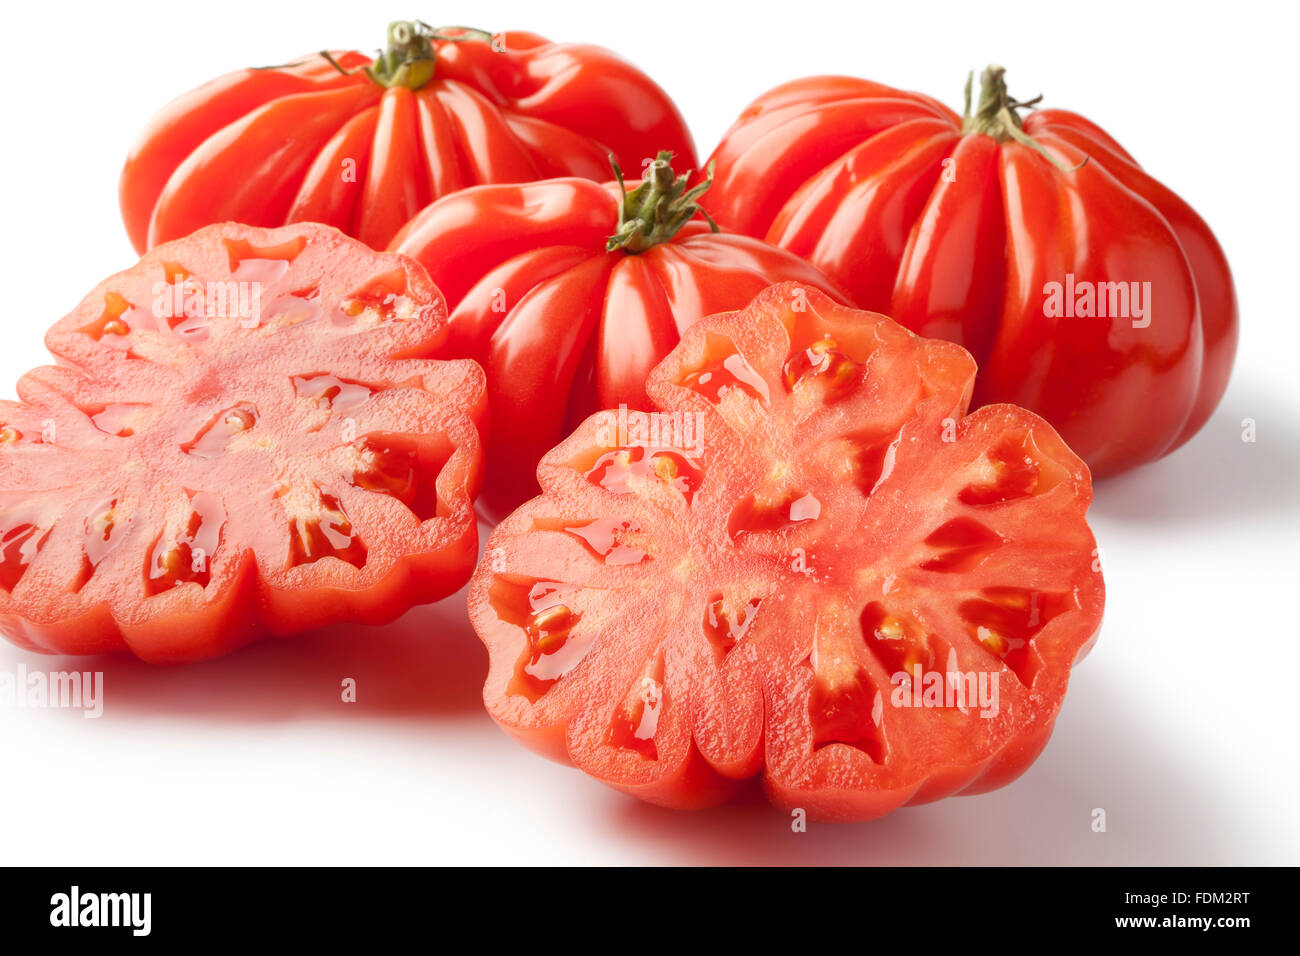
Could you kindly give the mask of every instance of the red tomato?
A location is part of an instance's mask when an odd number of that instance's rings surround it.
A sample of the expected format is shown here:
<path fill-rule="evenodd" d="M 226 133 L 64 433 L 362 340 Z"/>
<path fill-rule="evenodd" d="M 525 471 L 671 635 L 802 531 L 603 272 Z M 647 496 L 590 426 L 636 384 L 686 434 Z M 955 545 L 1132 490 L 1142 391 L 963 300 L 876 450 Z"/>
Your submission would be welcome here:
<path fill-rule="evenodd" d="M 642 73 L 610 52 L 594 46 L 552 43 L 532 33 L 512 32 L 493 36 L 460 28 L 433 30 L 421 23 L 391 23 L 388 50 L 375 61 L 359 53 L 313 54 L 283 68 L 242 70 L 217 79 L 167 105 L 150 123 L 127 160 L 120 183 L 120 201 L 128 233 L 139 252 L 213 222 L 237 221 L 266 227 L 307 220 L 331 224 L 381 249 L 407 220 L 430 201 L 467 186 L 571 175 L 604 180 L 610 153 L 632 166 L 664 147 L 695 163 L 694 147 L 685 123 L 667 94 Z"/>
<path fill-rule="evenodd" d="M 491 419 L 487 476 L 479 507 L 491 518 L 499 518 L 538 491 L 534 471 L 541 456 L 594 410 L 625 404 L 636 410 L 647 406 L 644 383 L 651 369 L 677 342 L 682 332 L 702 316 L 744 306 L 758 291 L 779 280 L 798 280 L 832 292 L 834 287 L 820 272 L 790 253 L 749 237 L 711 231 L 696 202 L 708 183 L 686 191 L 686 175 L 675 177 L 666 151 L 647 166 L 646 179 L 626 194 L 623 182 L 601 185 L 574 178 L 468 190 L 430 205 L 399 234 L 391 248 L 416 258 L 427 268 L 452 308 L 448 354 L 478 359 L 488 373 Z"/>
<path fill-rule="evenodd" d="M 640 798 L 677 808 L 713 804 L 759 773 L 773 802 L 828 820 L 865 819 L 907 804 L 1000 787 L 1023 771 L 1047 742 L 1073 665 L 1099 629 L 1105 592 L 1084 514 L 1092 496 L 1088 471 L 1045 421 L 1019 407 L 995 404 L 966 416 L 976 366 L 960 347 L 915 336 L 885 317 L 842 307 L 815 291 L 790 283 L 767 289 L 744 310 L 698 322 L 649 378 L 656 416 L 594 415 L 544 459 L 538 471 L 544 493 L 501 522 L 469 589 L 471 618 L 491 657 L 485 704 L 503 728 L 526 744 Z"/>
<path fill-rule="evenodd" d="M 1021 103 L 1008 99 L 1000 67 L 985 70 L 979 109 L 963 118 L 927 97 L 847 77 L 815 77 L 783 85 L 757 100 L 744 112 L 714 153 L 718 173 L 709 208 L 723 227 L 765 238 L 818 264 L 862 308 L 883 311 L 922 335 L 946 338 L 969 348 L 979 363 L 975 403 L 1014 402 L 1044 415 L 1099 476 L 1161 458 L 1201 429 L 1226 388 L 1238 338 L 1235 294 L 1227 261 L 1207 225 L 1186 203 L 1151 177 L 1103 130 L 1075 113 L 1047 109 L 1020 118 Z"/>
<path fill-rule="evenodd" d="M 446 306 L 422 269 L 406 258 L 374 252 L 327 226 L 300 225 L 268 230 L 226 223 L 154 249 L 137 266 L 104 281 L 46 335 L 47 345 L 62 364 L 29 371 L 18 383 L 19 402 L 0 402 L 0 632 L 25 649 L 82 654 L 128 649 L 148 661 L 188 661 L 225 653 L 263 634 L 285 635 L 339 620 L 387 622 L 412 605 L 452 594 L 467 580 L 478 553 L 472 502 L 483 457 L 475 424 L 484 412 L 483 372 L 470 361 L 427 361 L 445 333 Z"/>

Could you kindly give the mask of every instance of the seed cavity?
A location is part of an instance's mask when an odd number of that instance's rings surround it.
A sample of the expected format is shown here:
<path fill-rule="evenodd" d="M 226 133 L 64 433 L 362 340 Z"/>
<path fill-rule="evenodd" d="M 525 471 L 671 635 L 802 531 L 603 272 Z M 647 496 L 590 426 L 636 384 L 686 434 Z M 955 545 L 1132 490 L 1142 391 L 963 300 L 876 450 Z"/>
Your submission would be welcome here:
<path fill-rule="evenodd" d="M 654 739 L 662 715 L 667 705 L 667 694 L 664 682 L 662 652 L 658 652 L 638 676 L 612 718 L 606 740 L 613 746 L 636 752 L 645 760 L 654 761 L 658 759 L 658 750 Z"/>
<path fill-rule="evenodd" d="M 1003 661 L 1025 686 L 1031 686 L 1040 665 L 1032 651 L 1032 639 L 1053 619 L 1077 605 L 1069 594 L 1014 587 L 983 588 L 975 597 L 962 601 L 957 611 L 965 621 L 969 635 L 989 652 Z"/>
<path fill-rule="evenodd" d="M 1003 538 L 979 521 L 969 517 L 961 517 L 952 520 L 939 527 L 925 539 L 925 544 L 938 553 L 919 565 L 923 570 L 952 573 L 961 573 L 971 570 L 979 564 L 992 552 L 1003 544 Z"/>
<path fill-rule="evenodd" d="M 210 567 L 219 545 L 226 518 L 225 508 L 219 496 L 210 492 L 185 489 L 191 510 L 183 526 L 176 532 L 163 531 L 156 536 L 147 552 L 144 576 L 146 594 L 152 596 L 187 583 L 194 583 L 205 589 L 210 581 Z"/>
<path fill-rule="evenodd" d="M 523 630 L 526 637 L 525 649 L 517 661 L 508 689 L 511 694 L 522 696 L 534 703 L 583 660 L 590 647 L 593 637 L 574 633 L 583 616 L 571 607 L 574 588 L 556 581 L 509 574 L 494 575 L 489 591 L 489 603 L 501 620 Z"/>
<path fill-rule="evenodd" d="M 826 333 L 806 346 L 794 349 L 783 365 L 783 380 L 788 391 L 793 392 L 808 388 L 820 389 L 822 403 L 831 404 L 843 400 L 856 391 L 862 381 L 864 366 L 852 360 L 842 351 L 836 338 Z"/>
<path fill-rule="evenodd" d="M 232 442 L 238 436 L 255 428 L 259 418 L 256 406 L 249 402 L 241 402 L 219 411 L 195 436 L 191 441 L 181 445 L 182 452 L 193 457 L 208 460 L 216 458 L 232 449 Z"/>
<path fill-rule="evenodd" d="M 743 640 L 752 628 L 763 601 L 759 598 L 754 598 L 739 604 L 729 606 L 722 593 L 714 593 L 706 605 L 703 620 L 703 631 L 719 663 Z"/>
<path fill-rule="evenodd" d="M 702 367 L 685 373 L 677 384 L 690 388 L 716 404 L 721 403 L 724 392 L 735 390 L 765 405 L 770 403 L 769 385 L 745 358 L 730 338 L 716 333 L 709 333 L 706 338 L 706 353 L 708 357 Z"/>
<path fill-rule="evenodd" d="M 314 486 L 279 496 L 289 518 L 289 553 L 287 567 L 292 568 L 308 565 L 327 557 L 333 557 L 359 568 L 365 565 L 367 548 L 355 533 L 351 522 L 339 498 Z"/>
<path fill-rule="evenodd" d="M 1058 462 L 1042 453 L 1030 429 L 1019 434 L 1006 436 L 977 461 L 975 466 L 976 478 L 959 492 L 958 499 L 964 504 L 977 507 L 991 506 L 1047 493 L 1069 477 L 1069 471 Z"/>
<path fill-rule="evenodd" d="M 635 446 L 608 451 L 601 454 L 588 466 L 576 465 L 591 483 L 615 494 L 643 494 L 649 486 L 663 488 L 678 492 L 690 505 L 701 484 L 703 475 L 699 468 L 679 452 Z"/>

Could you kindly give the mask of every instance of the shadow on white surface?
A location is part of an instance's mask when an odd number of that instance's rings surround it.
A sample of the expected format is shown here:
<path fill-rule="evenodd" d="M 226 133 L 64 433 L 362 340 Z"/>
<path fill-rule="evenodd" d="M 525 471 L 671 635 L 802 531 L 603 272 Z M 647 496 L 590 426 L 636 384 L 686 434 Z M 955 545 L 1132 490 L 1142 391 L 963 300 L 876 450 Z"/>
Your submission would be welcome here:
<path fill-rule="evenodd" d="M 1167 457 L 1137 470 L 1098 481 L 1092 513 L 1100 517 L 1134 522 L 1177 523 L 1263 517 L 1300 510 L 1300 408 L 1287 407 L 1282 398 L 1250 385 L 1230 389 L 1210 421 L 1190 442 Z M 1254 421 L 1254 442 L 1242 441 L 1244 420 Z"/>
<path fill-rule="evenodd" d="M 1168 728 L 1141 726 L 1130 703 L 1093 687 L 1089 712 L 1069 701 L 1046 751 L 1023 777 L 997 792 L 902 809 L 878 820 L 855 824 L 809 824 L 806 833 L 792 833 L 790 817 L 770 807 L 756 787 L 727 806 L 693 813 L 674 812 L 630 800 L 610 804 L 600 824 L 670 860 L 717 865 L 942 865 L 946 864 L 1177 865 L 1237 862 L 1259 854 L 1234 831 L 1240 817 L 1227 806 L 1210 760 L 1199 766 L 1177 764 L 1159 744 Z M 1107 811 L 1107 832 L 1092 832 L 1093 808 Z"/>
<path fill-rule="evenodd" d="M 438 603 L 415 608 L 387 626 L 336 625 L 296 637 L 265 640 L 214 661 L 175 667 L 150 665 L 124 654 L 79 658 L 38 656 L 5 647 L 6 657 L 25 660 L 29 669 L 103 671 L 106 718 L 119 715 L 253 723 L 288 720 L 418 718 L 482 713 L 481 689 L 487 670 L 487 655 L 465 616 L 465 591 Z M 356 681 L 357 703 L 342 703 L 342 682 L 349 677 Z"/>

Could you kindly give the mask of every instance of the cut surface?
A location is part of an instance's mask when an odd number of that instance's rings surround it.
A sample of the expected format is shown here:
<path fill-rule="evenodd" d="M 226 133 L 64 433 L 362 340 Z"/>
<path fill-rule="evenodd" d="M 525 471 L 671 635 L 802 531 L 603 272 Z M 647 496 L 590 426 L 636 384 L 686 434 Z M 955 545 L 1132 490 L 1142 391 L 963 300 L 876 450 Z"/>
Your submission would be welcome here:
<path fill-rule="evenodd" d="M 773 801 L 829 819 L 863 819 L 911 802 L 999 786 L 1023 771 L 1045 743 L 1066 688 L 1070 667 L 1098 630 L 1104 591 L 1084 515 L 1092 493 L 1087 470 L 1042 419 L 1014 406 L 990 406 L 966 416 L 975 364 L 955 345 L 916 337 L 883 316 L 843 308 L 814 290 L 787 283 L 764 291 L 747 309 L 701 321 L 654 371 L 648 389 L 659 418 L 639 434 L 620 434 L 615 413 L 594 416 L 544 459 L 538 474 L 544 492 L 497 527 L 471 589 L 470 615 L 492 658 L 484 696 L 492 716 L 524 742 L 639 797 L 672 806 L 696 806 L 722 799 L 745 779 L 761 773 Z"/>
<path fill-rule="evenodd" d="M 305 225 L 266 230 L 226 224 L 159 247 L 130 270 L 108 279 L 47 334 L 47 346 L 63 364 L 31 370 L 18 382 L 19 401 L 0 404 L 0 630 L 20 645 L 71 654 L 128 649 L 149 660 L 190 660 L 219 654 L 262 634 L 287 634 L 338 619 L 381 620 L 455 591 L 469 575 L 477 548 L 471 501 L 482 463 L 476 423 L 483 411 L 483 373 L 472 363 L 428 360 L 445 333 L 446 306 L 419 265 L 403 257 L 376 253 L 326 226 Z"/>

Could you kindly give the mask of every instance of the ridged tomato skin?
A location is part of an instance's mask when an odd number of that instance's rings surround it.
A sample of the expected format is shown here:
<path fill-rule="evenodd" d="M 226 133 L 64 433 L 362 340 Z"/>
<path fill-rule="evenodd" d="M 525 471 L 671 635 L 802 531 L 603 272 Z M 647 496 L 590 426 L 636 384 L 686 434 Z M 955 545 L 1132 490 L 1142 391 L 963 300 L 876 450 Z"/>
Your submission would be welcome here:
<path fill-rule="evenodd" d="M 713 313 L 742 308 L 763 288 L 780 281 L 799 281 L 844 300 L 832 282 L 803 259 L 751 236 L 712 231 L 703 219 L 691 219 L 671 238 L 636 253 L 605 247 L 619 225 L 620 185 L 565 177 L 536 183 L 474 187 L 433 203 L 402 229 L 389 248 L 420 261 L 447 298 L 451 314 L 445 356 L 475 358 L 487 371 L 491 423 L 485 484 L 478 505 L 488 520 L 498 520 L 538 491 L 534 473 L 541 456 L 591 413 L 603 408 L 647 408 L 645 381 L 651 370 L 696 320 Z M 633 180 L 624 185 L 630 193 L 640 184 Z M 708 192 L 698 200 L 707 209 Z"/>
<path fill-rule="evenodd" d="M 1101 128 L 1078 114 L 1056 108 L 1033 111 L 1017 121 L 1033 145 L 974 124 L 929 97 L 849 77 L 809 77 L 775 88 L 748 106 L 712 153 L 717 170 L 710 209 L 721 226 L 787 247 L 817 265 L 861 308 L 883 312 L 922 335 L 947 338 L 969 349 L 979 364 L 975 404 L 1012 402 L 1045 416 L 1098 477 L 1126 471 L 1174 451 L 1204 426 L 1226 389 L 1238 338 L 1237 302 L 1228 262 L 1211 230 L 1189 205 L 1147 173 Z M 1111 314 L 1097 315 L 1103 297 Z"/>
<path fill-rule="evenodd" d="M 128 651 L 149 662 L 179 663 L 213 658 L 262 637 L 291 635 L 336 622 L 387 623 L 414 605 L 447 597 L 468 581 L 479 551 L 473 499 L 481 480 L 486 403 L 483 372 L 474 362 L 433 360 L 446 334 L 446 304 L 421 267 L 406 257 L 374 251 L 327 225 L 297 224 L 269 230 L 227 222 L 155 248 L 133 267 L 102 282 L 46 334 L 46 345 L 61 364 L 31 369 L 17 383 L 18 401 L 0 401 L 0 633 L 22 648 L 46 653 L 87 654 Z"/>
<path fill-rule="evenodd" d="M 469 615 L 490 656 L 484 704 L 503 730 L 526 746 L 641 800 L 683 810 L 715 805 L 756 781 L 776 806 L 827 821 L 871 820 L 903 806 L 998 788 L 1021 775 L 1047 744 L 1074 665 L 1091 647 L 1100 629 L 1105 589 L 1085 513 L 1092 496 L 1088 469 L 1044 419 L 1014 405 L 988 405 L 968 414 L 976 368 L 968 353 L 951 343 L 916 336 L 884 316 L 844 307 L 815 289 L 785 282 L 763 291 L 745 308 L 696 322 L 651 374 L 647 388 L 653 414 L 638 425 L 613 409 L 594 414 L 543 458 L 538 471 L 542 491 L 494 529 L 469 589 Z M 971 689 L 971 697 L 928 697 L 936 679 Z"/>
<path fill-rule="evenodd" d="M 433 77 L 421 85 L 380 86 L 363 72 L 376 61 L 354 50 L 330 53 L 342 72 L 317 52 L 280 67 L 240 70 L 218 78 L 170 102 L 150 121 L 129 153 L 120 178 L 119 199 L 127 232 L 138 252 L 215 222 L 236 221 L 265 227 L 309 220 L 330 224 L 376 248 L 383 248 L 403 223 L 431 201 L 467 186 L 569 175 L 607 179 L 611 152 L 629 170 L 662 149 L 673 151 L 687 167 L 696 164 L 694 144 L 682 116 L 667 94 L 645 74 L 608 50 L 591 45 L 554 43 L 532 33 L 511 30 L 492 37 L 433 38 Z"/>

